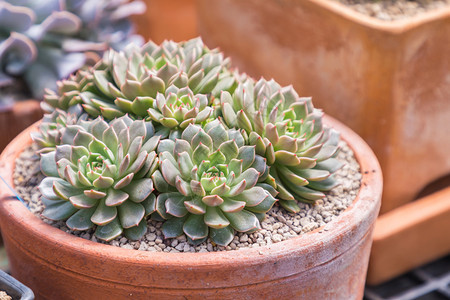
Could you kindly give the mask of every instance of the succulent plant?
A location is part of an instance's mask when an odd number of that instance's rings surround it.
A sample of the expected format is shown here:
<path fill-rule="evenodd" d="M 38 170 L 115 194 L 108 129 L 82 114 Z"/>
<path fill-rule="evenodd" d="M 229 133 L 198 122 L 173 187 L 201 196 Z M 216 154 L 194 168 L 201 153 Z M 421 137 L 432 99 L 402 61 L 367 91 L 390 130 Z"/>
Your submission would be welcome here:
<path fill-rule="evenodd" d="M 41 199 L 45 207 L 42 215 L 53 220 L 65 220 L 68 227 L 74 230 L 86 230 L 96 225 L 95 235 L 99 238 L 108 241 L 123 233 L 130 239 L 139 239 L 146 231 L 146 224 L 145 217 L 153 212 L 152 207 L 156 200 L 153 190 L 153 183 L 150 176 L 158 166 L 158 159 L 154 151 L 159 141 L 159 136 L 154 136 L 154 128 L 150 122 L 132 120 L 127 116 L 115 119 L 108 124 L 101 117 L 90 121 L 82 121 L 75 125 L 68 125 L 61 135 L 61 145 L 56 146 L 56 150 L 41 155 L 41 170 L 47 177 L 41 183 L 39 187 L 42 194 Z"/>
<path fill-rule="evenodd" d="M 226 130 L 220 122 L 214 121 L 207 124 L 203 130 L 200 126 L 189 124 L 184 130 L 180 139 L 173 140 L 167 139 L 161 141 L 158 148 L 160 162 L 160 170 L 155 171 L 152 177 L 156 188 L 160 193 L 157 198 L 154 209 L 160 217 L 167 220 L 163 226 L 163 232 L 166 238 L 175 237 L 185 233 L 191 242 L 198 243 L 203 241 L 209 236 L 215 244 L 224 245 L 230 243 L 234 236 L 234 231 L 247 232 L 260 228 L 259 219 L 264 218 L 264 213 L 268 211 L 276 201 L 270 191 L 276 194 L 275 190 L 271 189 L 267 190 L 257 185 L 258 181 L 262 181 L 268 176 L 268 170 L 264 158 L 255 154 L 255 146 L 244 146 L 244 138 L 240 132 L 234 129 Z"/>
<path fill-rule="evenodd" d="M 31 137 L 36 143 L 39 148 L 41 153 L 48 152 L 54 150 L 55 146 L 61 144 L 61 136 L 67 125 L 75 125 L 90 118 L 86 112 L 85 112 L 80 104 L 76 104 L 69 106 L 65 106 L 61 105 L 61 108 L 55 108 L 43 101 L 41 104 L 42 109 L 47 112 L 44 116 L 37 132 L 32 133 Z M 84 89 L 89 84 L 85 70 L 81 70 L 74 74 L 70 75 L 69 78 L 57 82 L 57 91 L 47 90 L 47 95 L 55 95 L 55 98 L 63 102 L 67 99 L 72 99 L 73 95 L 78 95 L 80 90 Z M 56 97 L 57 92 L 61 97 Z"/>
<path fill-rule="evenodd" d="M 68 125 L 74 125 L 86 120 L 87 118 L 87 114 L 83 112 L 81 105 L 76 105 L 69 108 L 68 111 L 65 111 L 58 109 L 49 114 L 45 114 L 39 126 L 39 131 L 31 133 L 31 137 L 38 147 L 40 153 L 44 153 L 49 152 L 55 150 L 56 146 L 61 144 L 61 138 L 63 133 Z"/>
<path fill-rule="evenodd" d="M 110 46 L 120 49 L 131 40 L 138 42 L 138 38 L 130 36 L 132 29 L 131 23 L 126 19 L 132 14 L 142 12 L 146 6 L 140 1 L 128 3 L 128 0 L 55 0 L 43 1 L 23 0 L 19 1 L 7 0 L 0 0 L 0 88 L 23 80 L 33 97 L 40 98 L 44 95 L 44 88 L 55 88 L 55 81 L 64 78 L 84 65 L 87 51 L 103 52 Z"/>
<path fill-rule="evenodd" d="M 208 103 L 223 90 L 232 91 L 235 87 L 235 80 L 228 68 L 229 60 L 216 50 L 209 50 L 199 38 L 177 44 L 166 40 L 160 47 L 150 42 L 141 47 L 131 45 L 123 51 L 119 52 L 112 50 L 105 54 L 103 59 L 95 67 L 83 72 L 82 76 L 74 76 L 69 80 L 59 84 L 64 87 L 58 92 L 48 92 L 45 99 L 47 103 L 45 109 L 48 113 L 54 108 L 66 109 L 70 106 L 80 103 L 86 112 L 93 117 L 101 115 L 108 120 L 128 114 L 136 119 L 143 118 L 151 119 L 163 136 L 168 136 L 173 131 L 184 129 L 189 123 L 203 123 L 211 114 L 212 110 Z"/>
<path fill-rule="evenodd" d="M 311 98 L 300 98 L 292 87 L 282 87 L 273 80 L 254 80 L 229 68 L 229 60 L 216 50 L 210 50 L 198 39 L 177 43 L 166 41 L 159 47 L 151 41 L 141 47 L 129 45 L 121 51 L 109 50 L 96 65 L 81 70 L 58 82 L 56 91 L 47 90 L 42 107 L 47 114 L 33 138 L 40 148 L 42 172 L 47 176 L 40 185 L 45 210 L 42 215 L 54 220 L 66 220 L 67 227 L 83 231 L 96 225 L 95 235 L 102 240 L 110 240 L 123 233 L 130 239 L 139 239 L 146 231 L 145 217 L 163 221 L 162 231 L 166 238 L 173 238 L 185 233 L 190 243 L 198 244 L 209 238 L 216 244 L 226 246 L 232 241 L 236 232 L 252 232 L 260 228 L 260 222 L 278 199 L 281 206 L 291 212 L 299 212 L 298 200 L 312 204 L 337 184 L 333 173 L 343 165 L 335 158 L 339 148 L 339 134 L 333 129 L 322 125 L 323 113 L 312 105 Z"/>
<path fill-rule="evenodd" d="M 270 168 L 270 176 L 265 181 L 277 189 L 281 206 L 292 212 L 298 212 L 300 209 L 295 200 L 311 203 L 326 196 L 323 192 L 331 189 L 337 184 L 332 174 L 343 165 L 334 157 L 338 150 L 339 135 L 335 130 L 322 126 L 322 112 L 314 108 L 310 98 L 300 98 L 292 87 L 282 87 L 272 80 L 268 81 L 262 79 L 256 83 L 250 78 L 239 84 L 234 93 L 223 92 L 220 98 L 219 115 L 222 114 L 222 121 L 231 128 L 242 128 L 248 135 L 248 144 L 255 146 L 256 154 L 265 157 Z"/>

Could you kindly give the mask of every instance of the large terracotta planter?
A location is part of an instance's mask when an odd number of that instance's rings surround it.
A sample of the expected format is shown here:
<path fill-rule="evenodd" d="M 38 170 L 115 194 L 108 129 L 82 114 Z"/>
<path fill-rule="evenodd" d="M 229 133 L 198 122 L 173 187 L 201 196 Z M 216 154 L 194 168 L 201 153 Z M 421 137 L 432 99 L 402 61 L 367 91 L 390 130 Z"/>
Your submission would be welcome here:
<path fill-rule="evenodd" d="M 32 288 L 38 298 L 59 299 L 202 299 L 298 299 L 303 297 L 311 299 L 362 299 L 374 223 L 379 210 L 382 187 L 382 178 L 379 165 L 371 149 L 353 131 L 327 116 L 325 122 L 336 128 L 354 151 L 363 173 L 361 188 L 353 204 L 336 219 L 319 229 L 292 239 L 268 246 L 228 252 L 204 253 L 159 253 L 124 249 L 92 242 L 68 234 L 46 224 L 32 214 L 2 186 L 0 200 L 0 222 L 10 262 L 11 274 Z M 30 141 L 29 134 L 36 129 L 35 125 L 25 131 L 10 144 L 0 158 L 0 174 L 11 184 L 15 158 Z"/>
<path fill-rule="evenodd" d="M 19 101 L 15 103 L 10 107 L 0 108 L 0 154 L 10 141 L 22 131 L 29 126 L 41 118 L 42 118 L 42 113 L 39 101 L 35 100 L 28 100 L 24 101 Z"/>
<path fill-rule="evenodd" d="M 137 32 L 143 36 L 146 40 L 150 39 L 158 44 L 167 39 L 177 41 L 181 41 L 193 38 L 197 36 L 197 22 L 195 6 L 195 0 L 143 0 L 146 4 L 147 8 L 146 12 L 141 15 L 136 15 L 132 17 L 137 26 Z"/>
<path fill-rule="evenodd" d="M 388 22 L 377 20 L 358 13 L 336 2 L 327 0 L 271 0 L 267 1 L 211 0 L 198 0 L 199 30 L 210 47 L 218 46 L 233 59 L 234 64 L 254 76 L 272 76 L 280 83 L 294 83 L 294 87 L 303 94 L 312 96 L 316 105 L 346 124 L 364 138 L 373 149 L 380 161 L 384 176 L 384 187 L 381 214 L 385 214 L 397 209 L 405 213 L 413 210 L 419 214 L 422 205 L 410 204 L 426 185 L 450 172 L 450 104 L 450 7 L 403 20 Z M 432 221 L 433 213 L 428 214 L 421 223 L 414 222 L 414 226 L 426 228 L 428 241 L 433 245 L 422 251 L 423 243 L 413 242 L 407 236 L 413 227 L 404 226 L 404 220 L 396 218 L 396 213 L 385 217 L 399 222 L 396 226 L 400 231 L 394 231 L 392 226 L 384 228 L 385 221 L 376 227 L 374 245 L 385 242 L 385 236 L 397 236 L 388 243 L 399 251 L 385 251 L 381 244 L 373 253 L 371 264 L 379 270 L 384 269 L 384 275 L 380 277 L 375 273 L 368 277 L 370 282 L 378 283 L 450 251 L 450 238 L 441 243 L 439 230 L 450 230 L 446 223 Z M 432 203 L 436 212 L 445 205 L 446 198 L 438 197 Z M 406 261 L 400 269 L 387 264 L 387 256 L 390 261 L 401 260 Z M 442 218 L 450 219 L 450 208 L 440 212 Z M 405 257 L 406 243 L 410 254 Z"/>

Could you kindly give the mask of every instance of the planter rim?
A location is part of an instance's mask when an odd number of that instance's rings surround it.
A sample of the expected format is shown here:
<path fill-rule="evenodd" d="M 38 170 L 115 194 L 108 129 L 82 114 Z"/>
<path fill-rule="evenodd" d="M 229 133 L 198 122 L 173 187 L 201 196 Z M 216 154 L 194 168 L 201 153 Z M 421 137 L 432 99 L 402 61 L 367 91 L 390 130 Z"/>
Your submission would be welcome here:
<path fill-rule="evenodd" d="M 338 256 L 354 246 L 357 242 L 364 238 L 375 220 L 380 207 L 382 187 L 382 176 L 380 166 L 374 154 L 367 144 L 355 133 L 344 125 L 325 114 L 323 122 L 339 131 L 349 146 L 354 152 L 362 172 L 361 187 L 353 203 L 334 220 L 315 230 L 288 240 L 273 244 L 259 247 L 230 251 L 199 253 L 173 253 L 130 250 L 94 242 L 71 235 L 47 224 L 32 214 L 22 203 L 17 200 L 9 189 L 4 188 L 0 189 L 0 215 L 6 215 L 13 222 L 24 228 L 41 243 L 47 243 L 52 245 L 69 256 L 82 256 L 93 260 L 98 259 L 123 264 L 131 265 L 141 269 L 148 268 L 162 270 L 187 270 L 197 271 L 213 270 L 220 272 L 248 267 L 263 263 L 276 263 L 282 259 L 290 260 L 299 256 L 308 264 L 308 268 L 313 268 Z M 12 186 L 12 171 L 15 165 L 15 158 L 21 153 L 25 146 L 31 143 L 30 132 L 35 131 L 39 122 L 37 122 L 22 133 L 11 142 L 0 157 L 0 175 Z M 328 245 L 335 243 L 337 238 L 337 244 L 342 245 L 337 253 L 329 249 Z M 37 257 L 46 261 L 42 253 L 29 249 Z M 265 280 L 258 273 L 254 280 Z M 50 263 L 58 267 L 59 261 Z M 294 275 L 290 273 L 282 276 L 289 276 Z M 93 276 L 91 273 L 83 276 Z"/>
<path fill-rule="evenodd" d="M 305 0 L 311 4 L 315 5 L 332 12 L 343 18 L 359 24 L 363 26 L 383 31 L 394 34 L 399 34 L 413 29 L 428 23 L 431 23 L 443 18 L 450 18 L 450 6 L 440 9 L 434 9 L 430 11 L 424 12 L 414 16 L 403 19 L 390 21 L 384 21 L 360 13 L 341 3 L 328 0 Z"/>

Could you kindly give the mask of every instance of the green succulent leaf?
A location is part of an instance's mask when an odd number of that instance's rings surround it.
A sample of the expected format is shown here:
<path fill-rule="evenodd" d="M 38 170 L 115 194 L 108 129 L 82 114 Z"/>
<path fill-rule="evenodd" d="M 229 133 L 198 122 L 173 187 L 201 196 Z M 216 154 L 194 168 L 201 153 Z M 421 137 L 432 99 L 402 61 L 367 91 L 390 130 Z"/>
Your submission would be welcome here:
<path fill-rule="evenodd" d="M 280 200 L 279 202 L 281 206 L 289 212 L 294 213 L 298 213 L 300 210 L 300 208 L 296 202 L 297 201 L 287 200 Z"/>
<path fill-rule="evenodd" d="M 246 232 L 255 229 L 259 228 L 259 221 L 254 214 L 246 210 L 240 210 L 242 211 L 228 213 L 230 212 L 224 212 L 224 214 L 230 222 L 231 226 L 237 231 L 242 232 Z"/>
<path fill-rule="evenodd" d="M 149 178 L 144 178 L 142 179 L 134 180 L 128 185 L 124 188 L 124 191 L 129 195 L 129 199 L 134 202 L 138 203 L 141 202 L 149 196 L 154 189 L 153 188 L 153 181 Z"/>
<path fill-rule="evenodd" d="M 183 230 L 186 235 L 193 240 L 198 240 L 207 237 L 208 233 L 209 233 L 208 228 L 208 227 L 205 223 L 202 215 L 199 215 L 191 214 L 184 223 L 183 226 Z"/>
<path fill-rule="evenodd" d="M 238 159 L 242 159 L 243 163 L 242 168 L 244 170 L 249 168 L 253 163 L 255 159 L 255 147 L 253 146 L 244 146 L 239 149 L 239 153 L 237 157 Z"/>
<path fill-rule="evenodd" d="M 47 200 L 45 203 L 44 200 L 46 198 L 41 198 L 42 200 L 45 204 L 45 208 L 43 212 L 42 213 L 43 216 L 49 219 L 57 221 L 60 220 L 65 220 L 74 214 L 77 210 L 70 202 L 66 201 L 59 201 Z"/>
<path fill-rule="evenodd" d="M 221 210 L 217 207 L 207 207 L 207 210 L 204 219 L 205 224 L 212 228 L 214 228 L 218 229 L 227 227 L 230 223 Z"/>
<path fill-rule="evenodd" d="M 232 213 L 237 212 L 243 210 L 246 204 L 246 202 L 242 201 L 238 201 L 229 199 L 225 199 L 223 203 L 220 206 L 220 207 L 223 212 Z"/>
<path fill-rule="evenodd" d="M 165 200 L 165 204 L 166 212 L 171 215 L 180 218 L 184 216 L 188 213 L 188 211 L 185 206 L 184 202 L 186 199 L 186 197 L 178 193 L 167 193 L 167 199 Z"/>
<path fill-rule="evenodd" d="M 168 220 L 164 223 L 162 227 L 162 231 L 164 235 L 165 238 L 175 238 L 183 234 L 183 227 L 184 223 L 187 218 L 187 215 L 186 217 L 176 218 L 172 218 Z"/>
<path fill-rule="evenodd" d="M 147 230 L 147 223 L 145 219 L 142 219 L 138 226 L 136 226 L 128 228 L 124 228 L 123 231 L 124 234 L 126 238 L 127 238 L 130 240 L 138 240 L 140 239 L 146 234 Z"/>
<path fill-rule="evenodd" d="M 43 174 L 49 177 L 59 177 L 59 176 L 55 159 L 55 151 L 44 154 L 41 154 L 40 167 Z"/>
<path fill-rule="evenodd" d="M 145 214 L 145 208 L 139 203 L 135 203 L 131 201 L 125 201 L 124 203 L 118 206 L 118 210 L 119 218 L 121 224 L 123 228 L 129 228 L 134 227 L 139 225 Z"/>
<path fill-rule="evenodd" d="M 112 240 L 119 236 L 123 231 L 123 229 L 117 219 L 113 220 L 107 224 L 102 226 L 97 226 L 96 230 L 95 231 L 95 236 L 102 240 L 107 241 L 107 242 Z"/>
<path fill-rule="evenodd" d="M 39 190 L 44 198 L 51 200 L 61 200 L 61 198 L 57 195 L 56 194 L 53 189 L 53 184 L 55 180 L 58 180 L 58 178 L 54 177 L 45 177 L 39 186 Z"/>
<path fill-rule="evenodd" d="M 98 201 L 98 200 L 90 198 L 83 194 L 78 194 L 80 195 L 71 196 L 69 199 L 73 206 L 77 208 L 82 209 L 91 208 L 97 205 Z"/>
<path fill-rule="evenodd" d="M 96 224 L 102 226 L 114 221 L 117 215 L 117 208 L 113 206 L 106 206 L 105 201 L 106 200 L 100 200 L 100 201 L 94 213 L 91 218 L 91 221 Z"/>
<path fill-rule="evenodd" d="M 229 227 L 220 228 L 218 229 L 214 228 L 210 228 L 210 238 L 211 236 L 212 241 L 221 246 L 227 246 L 233 240 L 234 236 L 234 230 L 228 226 Z"/>
<path fill-rule="evenodd" d="M 70 217 L 66 222 L 66 224 L 70 229 L 75 230 L 81 230 L 79 231 L 87 230 L 93 227 L 95 225 L 90 220 L 96 208 L 94 207 L 90 207 L 92 208 L 85 209 L 81 209 L 79 210 Z"/>
<path fill-rule="evenodd" d="M 206 211 L 206 206 L 202 201 L 197 198 L 193 198 L 189 201 L 185 201 L 184 204 L 186 208 L 191 214 L 200 215 L 205 213 Z"/>
<path fill-rule="evenodd" d="M 210 147 L 209 149 L 206 145 L 200 144 L 195 148 L 195 149 L 193 153 L 193 162 L 197 165 L 198 165 L 203 161 L 208 159 L 210 152 Z"/>
<path fill-rule="evenodd" d="M 238 200 L 246 202 L 246 207 L 252 207 L 257 205 L 264 201 L 265 198 L 268 197 L 268 194 L 263 188 L 259 187 L 255 187 L 245 190 L 239 194 Z"/>

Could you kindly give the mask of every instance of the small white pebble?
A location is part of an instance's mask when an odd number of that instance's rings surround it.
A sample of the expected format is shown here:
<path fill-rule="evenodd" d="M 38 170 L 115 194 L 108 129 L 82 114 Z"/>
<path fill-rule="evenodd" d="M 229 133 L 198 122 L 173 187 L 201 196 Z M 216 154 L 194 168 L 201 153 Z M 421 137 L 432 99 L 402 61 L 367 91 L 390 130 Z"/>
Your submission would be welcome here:
<path fill-rule="evenodd" d="M 240 242 L 247 242 L 249 239 L 247 234 L 243 234 L 239 239 Z"/>
<path fill-rule="evenodd" d="M 150 233 L 146 235 L 146 239 L 149 241 L 155 241 L 156 237 L 156 234 L 154 233 Z"/>
<path fill-rule="evenodd" d="M 282 240 L 282 236 L 280 234 L 276 234 L 272 236 L 272 241 L 276 243 L 277 242 L 283 241 Z"/>

